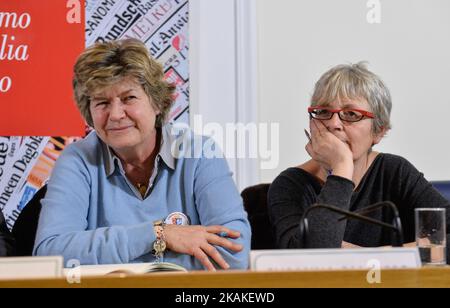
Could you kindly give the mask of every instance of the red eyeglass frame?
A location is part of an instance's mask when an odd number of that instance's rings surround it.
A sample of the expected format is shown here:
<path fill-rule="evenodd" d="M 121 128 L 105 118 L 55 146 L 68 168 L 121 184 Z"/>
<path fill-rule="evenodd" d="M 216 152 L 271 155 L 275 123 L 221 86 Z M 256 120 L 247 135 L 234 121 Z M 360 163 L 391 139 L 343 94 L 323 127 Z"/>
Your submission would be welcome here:
<path fill-rule="evenodd" d="M 327 107 L 321 106 L 314 106 L 316 107 L 311 106 L 309 107 L 308 108 L 308 113 L 310 113 L 315 109 L 323 110 L 327 110 L 333 113 L 333 114 L 338 113 L 341 111 L 356 111 L 362 114 L 364 116 L 373 119 L 375 118 L 375 115 L 373 113 L 363 110 L 355 109 L 351 108 L 337 109 L 331 109 Z"/>

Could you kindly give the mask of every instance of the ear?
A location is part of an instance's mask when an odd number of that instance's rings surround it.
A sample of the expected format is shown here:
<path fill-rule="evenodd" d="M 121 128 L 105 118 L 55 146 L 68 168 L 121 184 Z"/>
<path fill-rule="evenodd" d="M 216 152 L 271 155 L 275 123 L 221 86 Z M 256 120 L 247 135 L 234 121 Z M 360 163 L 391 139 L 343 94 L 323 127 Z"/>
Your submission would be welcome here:
<path fill-rule="evenodd" d="M 151 106 L 153 110 L 154 111 L 156 116 L 160 115 L 161 113 L 160 109 L 158 108 L 157 104 L 156 104 L 153 102 L 151 102 Z"/>
<path fill-rule="evenodd" d="M 387 129 L 384 127 L 382 127 L 381 131 L 378 133 L 373 135 L 373 144 L 371 145 L 375 145 L 379 143 L 386 134 L 387 133 Z"/>

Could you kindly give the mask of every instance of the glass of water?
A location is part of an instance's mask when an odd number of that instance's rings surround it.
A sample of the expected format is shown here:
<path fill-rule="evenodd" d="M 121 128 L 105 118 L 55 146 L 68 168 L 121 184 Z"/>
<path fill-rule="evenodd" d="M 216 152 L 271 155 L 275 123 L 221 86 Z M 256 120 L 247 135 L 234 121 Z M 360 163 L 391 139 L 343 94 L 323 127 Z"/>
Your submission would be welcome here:
<path fill-rule="evenodd" d="M 415 208 L 415 220 L 416 242 L 417 246 L 418 246 L 421 259 L 423 265 L 446 265 L 446 212 L 445 208 Z"/>

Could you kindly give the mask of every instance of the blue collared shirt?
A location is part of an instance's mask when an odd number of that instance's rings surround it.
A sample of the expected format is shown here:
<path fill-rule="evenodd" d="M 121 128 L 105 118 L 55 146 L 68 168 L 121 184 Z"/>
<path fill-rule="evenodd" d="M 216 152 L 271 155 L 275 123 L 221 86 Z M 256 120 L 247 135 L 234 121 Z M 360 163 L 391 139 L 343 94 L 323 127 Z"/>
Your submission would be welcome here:
<path fill-rule="evenodd" d="M 126 177 L 121 162 L 93 131 L 84 139 L 66 147 L 56 164 L 48 184 L 47 194 L 41 202 L 42 206 L 34 249 L 34 255 L 63 255 L 65 262 L 76 259 L 82 264 L 108 264 L 121 263 L 152 262 L 156 259 L 151 253 L 155 235 L 153 231 L 153 221 L 161 219 L 175 212 L 181 212 L 188 216 L 192 225 L 222 225 L 241 233 L 241 238 L 232 241 L 244 245 L 242 252 L 235 253 L 221 247 L 216 247 L 223 256 L 231 268 L 247 268 L 251 234 L 249 223 L 239 194 L 232 179 L 232 175 L 225 159 L 204 152 L 204 147 L 194 155 L 180 155 L 181 146 L 176 151 L 178 139 L 194 143 L 197 139 L 189 129 L 175 132 L 172 125 L 167 125 L 162 128 L 162 143 L 155 162 L 155 167 L 146 193 L 144 198 Z M 176 263 L 190 269 L 203 269 L 202 265 L 192 256 L 166 251 L 163 261 Z M 216 145 L 209 139 L 201 138 L 200 146 L 207 145 L 217 153 Z"/>

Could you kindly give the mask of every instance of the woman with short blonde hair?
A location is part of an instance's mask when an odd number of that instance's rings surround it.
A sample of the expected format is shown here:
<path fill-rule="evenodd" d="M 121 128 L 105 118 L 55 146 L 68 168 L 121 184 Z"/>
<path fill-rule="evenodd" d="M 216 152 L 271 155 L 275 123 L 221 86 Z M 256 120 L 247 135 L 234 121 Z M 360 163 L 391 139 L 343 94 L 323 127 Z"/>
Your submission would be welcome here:
<path fill-rule="evenodd" d="M 178 264 L 188 269 L 210 269 L 247 268 L 251 233 L 246 214 L 226 161 L 223 157 L 210 157 L 203 152 L 194 157 L 176 156 L 173 150 L 180 139 L 188 143 L 193 142 L 194 136 L 189 129 L 180 130 L 165 122 L 173 100 L 174 86 L 165 81 L 162 66 L 151 58 L 145 45 L 137 40 L 129 39 L 97 44 L 88 48 L 79 56 L 74 69 L 73 85 L 76 103 L 86 122 L 95 129 L 84 139 L 66 147 L 57 162 L 49 181 L 46 195 L 43 200 L 34 250 L 34 255 L 63 255 L 66 260 L 76 259 L 82 264 L 130 263 L 164 261 Z M 205 137 L 202 142 L 212 144 Z"/>

